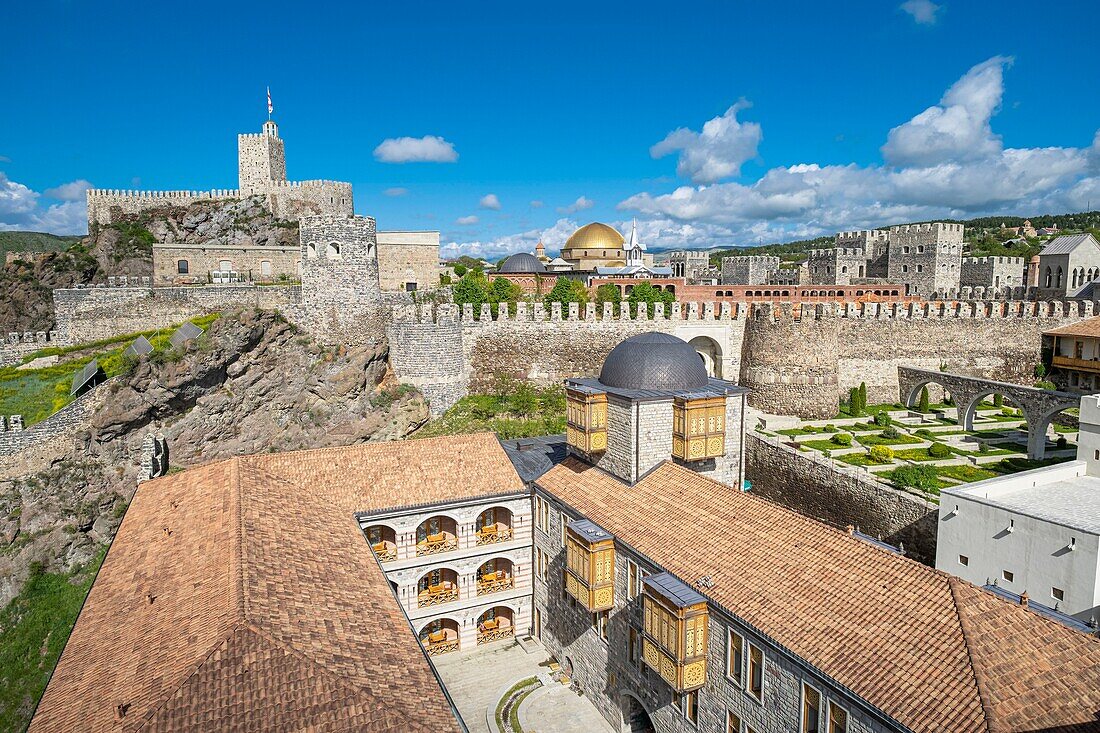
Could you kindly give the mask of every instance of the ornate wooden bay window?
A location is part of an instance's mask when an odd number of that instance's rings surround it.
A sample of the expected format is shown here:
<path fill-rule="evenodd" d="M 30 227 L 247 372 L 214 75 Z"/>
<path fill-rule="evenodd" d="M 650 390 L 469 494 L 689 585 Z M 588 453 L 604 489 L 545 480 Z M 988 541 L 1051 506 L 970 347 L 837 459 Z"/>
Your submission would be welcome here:
<path fill-rule="evenodd" d="M 615 554 L 613 536 L 588 520 L 576 520 L 568 523 L 566 541 L 566 567 L 563 573 L 566 591 L 590 611 L 610 610 L 614 604 Z"/>
<path fill-rule="evenodd" d="M 566 389 L 567 425 L 567 443 L 585 454 L 601 453 L 607 449 L 607 395 L 603 392 L 579 385 L 569 385 Z"/>
<path fill-rule="evenodd" d="M 708 608 L 704 597 L 668 573 L 663 573 L 644 578 L 643 607 L 644 621 L 642 645 L 642 657 L 646 664 L 653 669 L 678 693 L 702 688 L 706 680 L 706 657 L 708 641 Z"/>
<path fill-rule="evenodd" d="M 725 430 L 726 398 L 721 396 L 701 395 L 676 396 L 673 401 L 673 437 L 672 456 L 685 461 L 694 461 L 723 456 L 725 452 Z"/>

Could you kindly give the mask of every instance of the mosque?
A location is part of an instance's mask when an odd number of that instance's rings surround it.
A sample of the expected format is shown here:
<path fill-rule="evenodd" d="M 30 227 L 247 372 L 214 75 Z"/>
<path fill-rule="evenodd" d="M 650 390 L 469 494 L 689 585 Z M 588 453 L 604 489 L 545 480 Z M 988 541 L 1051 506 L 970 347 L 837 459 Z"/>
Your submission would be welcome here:
<path fill-rule="evenodd" d="M 1096 731 L 1100 725 L 1100 640 L 954 576 L 923 565 L 857 532 L 834 529 L 743 490 L 744 387 L 709 376 L 693 347 L 667 333 L 642 333 L 613 348 L 597 376 L 565 380 L 567 434 L 506 442 L 489 433 L 236 457 L 144 482 L 137 490 L 29 727 L 31 731 L 462 731 L 481 728 L 483 721 L 464 720 L 435 667 L 443 655 L 478 654 L 519 642 L 551 657 L 614 731 L 747 733 L 925 731 Z M 580 247 L 581 257 L 631 249 Z"/>

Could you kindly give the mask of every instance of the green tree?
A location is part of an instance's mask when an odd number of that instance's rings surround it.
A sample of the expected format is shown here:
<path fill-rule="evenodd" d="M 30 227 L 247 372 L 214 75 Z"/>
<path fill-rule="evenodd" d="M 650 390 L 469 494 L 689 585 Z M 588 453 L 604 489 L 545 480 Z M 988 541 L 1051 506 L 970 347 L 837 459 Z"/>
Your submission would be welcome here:
<path fill-rule="evenodd" d="M 655 304 L 659 302 L 665 304 L 666 312 L 675 299 L 674 293 L 656 288 L 650 281 L 644 281 L 635 285 L 627 297 L 627 301 L 631 304 L 631 313 L 636 313 L 636 305 L 642 303 L 646 304 L 649 318 L 653 318 L 655 313 Z"/>
<path fill-rule="evenodd" d="M 874 422 L 876 426 L 882 427 L 886 427 L 890 426 L 892 421 L 888 413 L 884 411 L 878 411 L 874 417 Z"/>
<path fill-rule="evenodd" d="M 455 275 L 460 278 L 464 276 L 467 272 L 468 268 L 464 264 L 460 263 L 456 263 L 453 267 L 453 271 Z"/>
<path fill-rule="evenodd" d="M 927 465 L 907 465 L 896 469 L 891 473 L 891 478 L 894 483 L 902 487 L 909 487 L 923 489 L 936 489 L 939 485 L 935 468 Z"/>
<path fill-rule="evenodd" d="M 930 399 L 928 387 L 924 386 L 921 391 L 919 400 L 918 409 L 921 413 L 926 413 L 930 411 Z"/>
<path fill-rule="evenodd" d="M 519 285 L 504 277 L 496 277 L 492 282 L 488 290 L 487 296 L 487 300 L 491 305 L 495 315 L 497 312 L 497 307 L 499 303 L 508 303 L 510 312 L 515 313 L 515 303 L 523 297 L 523 292 Z"/>
<path fill-rule="evenodd" d="M 582 306 L 588 302 L 588 295 L 587 290 L 582 282 L 564 277 L 558 277 L 553 288 L 544 298 L 544 303 L 548 310 L 554 302 L 561 303 L 563 314 L 567 312 L 569 303 L 577 303 Z"/>
<path fill-rule="evenodd" d="M 859 394 L 860 410 L 861 414 L 866 412 L 868 404 L 867 399 L 867 390 L 865 382 L 861 382 L 859 386 Z"/>
<path fill-rule="evenodd" d="M 613 312 L 615 316 L 619 315 L 621 302 L 622 298 L 620 288 L 616 285 L 611 283 L 607 283 L 602 285 L 598 286 L 596 293 L 596 302 L 598 311 L 602 314 L 604 303 L 609 302 L 613 304 Z"/>
<path fill-rule="evenodd" d="M 1041 380 L 1046 374 L 1046 369 L 1045 365 L 1040 362 L 1035 365 L 1034 370 L 1034 376 Z"/>
<path fill-rule="evenodd" d="M 488 294 L 485 278 L 480 273 L 468 272 L 454 288 L 454 302 L 459 305 L 469 304 L 473 306 L 475 317 L 479 313 L 481 305 L 487 301 Z"/>
<path fill-rule="evenodd" d="M 862 414 L 859 407 L 859 391 L 857 387 L 852 387 L 849 393 L 848 408 L 848 412 L 850 416 L 856 417 Z"/>
<path fill-rule="evenodd" d="M 1003 396 L 997 392 L 993 397 L 993 403 L 994 407 L 999 409 L 1003 407 Z"/>

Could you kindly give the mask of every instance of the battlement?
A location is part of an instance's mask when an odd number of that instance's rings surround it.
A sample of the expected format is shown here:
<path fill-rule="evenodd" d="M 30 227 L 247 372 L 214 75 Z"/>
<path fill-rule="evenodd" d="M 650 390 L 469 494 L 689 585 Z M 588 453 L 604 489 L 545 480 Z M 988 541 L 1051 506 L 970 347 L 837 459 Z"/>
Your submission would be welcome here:
<path fill-rule="evenodd" d="M 549 310 L 541 303 L 517 303 L 513 314 L 505 304 L 500 304 L 496 312 L 486 303 L 476 313 L 472 305 L 459 306 L 455 304 L 397 306 L 392 309 L 392 321 L 396 326 L 416 324 L 458 325 L 474 328 L 489 328 L 497 324 L 512 322 L 557 323 L 583 323 L 633 321 L 739 321 L 784 320 L 801 321 L 837 318 L 887 320 L 941 319 L 1035 319 L 1086 318 L 1094 316 L 1094 303 L 1085 301 L 942 300 L 937 301 L 898 303 L 863 303 L 841 302 L 807 304 L 777 303 L 673 303 L 667 311 L 662 304 L 655 304 L 652 319 L 641 303 L 635 312 L 624 305 L 617 316 L 609 302 L 601 309 L 589 302 L 582 313 L 577 303 L 564 310 L 555 302 Z"/>
<path fill-rule="evenodd" d="M 177 198 L 208 199 L 234 198 L 239 196 L 239 189 L 215 189 L 204 191 L 187 190 L 153 191 L 113 189 L 87 189 L 86 196 L 90 206 L 93 200 L 103 197 L 120 198 L 127 198 L 141 200 L 152 200 Z"/>
<path fill-rule="evenodd" d="M 963 263 L 967 264 L 981 265 L 988 264 L 995 264 L 1018 265 L 1022 267 L 1025 262 L 1025 258 L 1019 257 L 997 256 L 986 256 L 984 257 L 963 257 Z"/>
<path fill-rule="evenodd" d="M 722 263 L 774 263 L 778 264 L 779 260 L 778 256 L 758 255 L 739 255 L 735 256 L 722 257 Z"/>
<path fill-rule="evenodd" d="M 954 232 L 963 233 L 964 225 L 960 224 L 936 222 L 931 223 L 911 224 L 891 227 L 890 233 L 906 233 L 929 232 Z"/>
<path fill-rule="evenodd" d="M 855 240 L 864 241 L 868 240 L 877 241 L 887 241 L 889 238 L 889 232 L 885 230 L 857 230 L 853 231 L 845 231 L 836 233 L 834 240 L 838 242 L 846 240 Z"/>

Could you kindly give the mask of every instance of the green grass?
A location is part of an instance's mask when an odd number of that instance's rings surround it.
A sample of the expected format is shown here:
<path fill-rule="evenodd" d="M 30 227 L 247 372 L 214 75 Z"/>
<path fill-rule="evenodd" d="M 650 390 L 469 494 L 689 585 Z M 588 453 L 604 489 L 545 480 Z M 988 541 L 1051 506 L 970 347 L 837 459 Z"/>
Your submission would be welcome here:
<path fill-rule="evenodd" d="M 886 438 L 881 436 L 881 434 L 875 434 L 871 435 L 861 435 L 856 438 L 860 443 L 867 446 L 878 445 L 889 445 L 887 446 L 899 445 L 916 444 L 922 442 L 921 439 L 903 434 L 899 434 L 898 438 Z"/>
<path fill-rule="evenodd" d="M 991 443 L 989 444 L 995 449 L 1002 450 L 1014 453 L 1026 453 L 1026 447 L 1020 444 L 1008 441 L 1003 442 Z"/>
<path fill-rule="evenodd" d="M 908 409 L 910 409 L 899 403 L 888 403 L 870 404 L 858 415 L 851 415 L 846 404 L 841 403 L 838 408 L 838 412 L 834 419 L 842 419 L 852 417 L 872 417 L 878 412 L 883 411 L 887 412 Z"/>
<path fill-rule="evenodd" d="M 522 381 L 492 394 L 470 395 L 461 399 L 440 418 L 431 421 L 410 437 L 418 438 L 463 434 L 486 431 L 496 432 L 501 438 L 509 439 L 556 434 L 565 432 L 565 400 L 563 388 L 555 386 L 540 389 Z"/>
<path fill-rule="evenodd" d="M 896 459 L 902 460 L 919 461 L 928 461 L 943 460 L 952 457 L 935 458 L 929 455 L 927 448 L 914 448 L 910 449 L 897 450 L 894 454 Z"/>
<path fill-rule="evenodd" d="M 524 687 L 534 684 L 537 678 L 533 676 L 528 678 L 521 680 L 511 687 L 500 699 L 497 706 L 495 714 L 495 720 L 498 730 L 503 730 L 503 722 L 502 717 L 505 704 L 511 696 Z M 521 731 L 518 716 L 518 712 L 521 704 L 524 699 L 539 687 L 533 687 L 528 691 L 518 698 L 510 710 L 509 722 L 513 731 Z"/>
<path fill-rule="evenodd" d="M 1079 431 L 1079 428 L 1053 423 L 1052 427 L 1054 431 L 1060 434 L 1075 433 Z"/>
<path fill-rule="evenodd" d="M 806 427 L 786 429 L 777 431 L 779 434 L 791 437 L 820 434 L 825 432 L 823 428 L 815 428 L 811 426 L 806 426 Z"/>
<path fill-rule="evenodd" d="M 995 477 L 1001 474 L 982 467 L 978 467 L 966 465 L 954 465 L 950 466 L 939 466 L 935 467 L 938 476 L 955 479 L 962 483 L 968 483 Z"/>
<path fill-rule="evenodd" d="M 936 495 L 938 495 L 941 489 L 954 485 L 954 482 L 945 481 L 939 478 L 938 469 L 937 476 L 929 484 L 916 489 L 922 491 Z M 883 478 L 893 483 L 900 488 L 916 488 L 914 487 L 907 487 L 895 479 L 895 475 L 897 471 L 906 467 L 900 467 L 892 471 L 882 472 L 879 475 Z M 934 469 L 937 467 L 929 467 Z"/>
<path fill-rule="evenodd" d="M 837 461 L 856 466 L 883 466 L 890 465 L 893 461 L 887 461 L 881 462 L 873 460 L 868 453 L 853 453 L 834 457 Z"/>
<path fill-rule="evenodd" d="M 156 351 L 150 358 L 166 358 L 170 349 L 170 337 L 175 327 L 123 336 L 94 343 L 38 352 L 34 356 L 56 354 L 63 356 L 70 353 L 95 349 L 93 353 L 43 368 L 20 370 L 13 366 L 0 369 L 0 415 L 23 415 L 24 426 L 30 426 L 50 416 L 70 403 L 73 399 L 69 394 L 73 377 L 93 358 L 98 358 L 100 366 L 108 377 L 115 376 L 127 370 L 130 366 L 121 354 L 136 335 L 146 335 Z M 205 330 L 218 318 L 218 313 L 192 319 L 193 323 Z"/>
<path fill-rule="evenodd" d="M 830 450 L 828 451 L 844 450 L 855 447 L 858 448 L 859 446 L 854 444 L 846 446 L 840 445 L 829 440 L 812 440 L 808 441 L 801 441 L 799 445 L 811 448 L 815 450 L 821 451 Z"/>
<path fill-rule="evenodd" d="M 31 575 L 18 596 L 0 612 L 0 731 L 20 731 L 26 727 L 62 651 L 105 554 L 103 549 L 92 562 L 70 575 L 65 573 L 45 573 L 38 567 L 32 567 Z"/>

